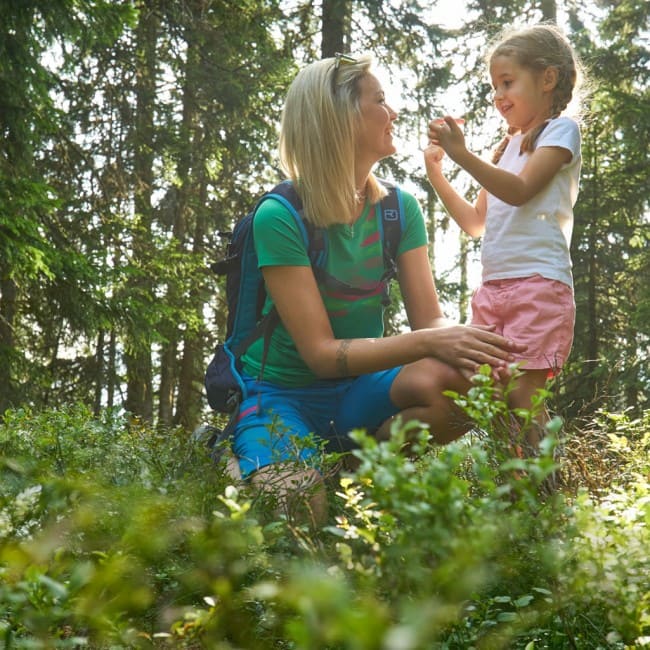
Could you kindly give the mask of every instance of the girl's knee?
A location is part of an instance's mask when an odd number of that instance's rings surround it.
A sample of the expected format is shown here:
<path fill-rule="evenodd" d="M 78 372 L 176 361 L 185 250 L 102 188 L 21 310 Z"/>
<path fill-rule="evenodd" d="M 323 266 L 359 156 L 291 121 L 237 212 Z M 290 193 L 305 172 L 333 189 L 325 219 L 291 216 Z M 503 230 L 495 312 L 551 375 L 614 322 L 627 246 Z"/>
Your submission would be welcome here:
<path fill-rule="evenodd" d="M 541 390 L 546 386 L 548 369 L 541 369 L 539 370 L 532 370 L 524 371 L 519 377 L 514 380 L 514 386 L 508 396 L 508 405 L 512 408 L 530 409 L 532 405 L 532 398 Z"/>

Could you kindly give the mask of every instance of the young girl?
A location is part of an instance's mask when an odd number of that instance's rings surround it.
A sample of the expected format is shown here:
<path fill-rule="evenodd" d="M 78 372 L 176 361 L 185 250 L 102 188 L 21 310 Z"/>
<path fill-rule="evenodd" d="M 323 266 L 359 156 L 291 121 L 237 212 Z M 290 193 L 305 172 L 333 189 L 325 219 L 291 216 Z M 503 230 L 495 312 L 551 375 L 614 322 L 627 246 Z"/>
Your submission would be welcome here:
<path fill-rule="evenodd" d="M 466 148 L 463 134 L 456 121 L 449 116 L 431 121 L 428 130 L 430 144 L 424 152 L 428 178 L 448 211 L 463 230 L 472 236 L 484 235 L 482 245 L 482 283 L 472 298 L 473 324 L 495 324 L 498 332 L 528 346 L 518 358 L 523 372 L 509 396 L 509 407 L 531 409 L 531 397 L 544 386 L 549 374 L 557 372 L 565 363 L 572 345 L 575 308 L 569 247 L 573 222 L 573 207 L 577 198 L 581 160 L 579 127 L 573 119 L 561 115 L 571 100 L 578 80 L 578 63 L 570 45 L 556 26 L 542 24 L 504 34 L 490 52 L 488 62 L 496 108 L 507 123 L 508 134 L 495 154 L 494 164 L 484 162 Z M 474 205 L 467 202 L 454 190 L 442 173 L 443 150 L 455 162 L 468 172 L 482 187 Z M 528 445 L 537 446 L 540 430 L 527 434 Z M 540 426 L 547 419 L 544 412 L 538 419 Z"/>

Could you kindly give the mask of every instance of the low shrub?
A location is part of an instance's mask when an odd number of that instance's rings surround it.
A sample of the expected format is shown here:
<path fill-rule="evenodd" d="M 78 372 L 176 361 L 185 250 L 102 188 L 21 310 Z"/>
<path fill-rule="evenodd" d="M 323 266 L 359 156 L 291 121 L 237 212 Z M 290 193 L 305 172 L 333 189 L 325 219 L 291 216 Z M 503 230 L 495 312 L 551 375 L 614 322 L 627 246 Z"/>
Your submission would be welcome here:
<path fill-rule="evenodd" d="M 361 431 L 355 432 L 357 469 L 333 476 L 329 525 L 317 532 L 275 515 L 249 485 L 234 485 L 221 464 L 216 465 L 205 447 L 181 430 L 156 431 L 109 411 L 96 418 L 80 405 L 39 413 L 16 411 L 7 413 L 0 430 L 0 634 L 6 647 L 74 647 L 195 648 L 403 650 L 467 648 L 640 648 L 650 644 L 650 460 L 650 413 L 632 422 L 623 414 L 597 413 L 587 432 L 617 464 L 617 475 L 595 485 L 572 483 L 578 445 L 559 419 L 552 420 L 539 456 L 513 457 L 511 440 L 503 432 L 509 413 L 484 374 L 461 405 L 471 413 L 477 428 L 458 442 L 438 448 L 419 422 L 395 422 L 390 439 L 381 443 Z M 547 479 L 561 476 L 560 490 L 547 491 Z"/>

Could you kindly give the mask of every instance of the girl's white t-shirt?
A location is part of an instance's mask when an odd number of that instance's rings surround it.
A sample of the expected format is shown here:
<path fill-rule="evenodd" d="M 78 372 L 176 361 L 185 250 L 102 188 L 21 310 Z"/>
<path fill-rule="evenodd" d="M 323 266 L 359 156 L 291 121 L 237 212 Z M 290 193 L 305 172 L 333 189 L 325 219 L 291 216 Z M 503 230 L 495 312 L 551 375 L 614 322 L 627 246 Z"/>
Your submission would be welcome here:
<path fill-rule="evenodd" d="M 536 147 L 560 147 L 568 150 L 572 155 L 571 161 L 563 166 L 544 189 L 523 206 L 511 206 L 488 193 L 486 226 L 481 249 L 482 277 L 483 281 L 498 279 L 528 277 L 538 274 L 546 278 L 560 281 L 572 287 L 573 283 L 569 249 L 573 226 L 573 209 L 578 193 L 581 164 L 581 138 L 577 123 L 572 118 L 560 117 L 549 121 L 537 140 Z M 529 153 L 520 154 L 520 147 L 523 135 L 517 133 L 510 141 L 499 163 L 499 167 L 515 174 L 519 174 L 529 158 Z"/>

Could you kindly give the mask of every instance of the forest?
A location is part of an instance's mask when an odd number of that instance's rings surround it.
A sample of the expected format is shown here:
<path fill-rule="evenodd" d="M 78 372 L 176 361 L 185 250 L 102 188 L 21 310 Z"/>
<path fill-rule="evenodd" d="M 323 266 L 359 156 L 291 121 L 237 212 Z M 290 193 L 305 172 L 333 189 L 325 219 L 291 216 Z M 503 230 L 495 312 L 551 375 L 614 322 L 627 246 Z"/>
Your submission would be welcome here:
<path fill-rule="evenodd" d="M 650 196 L 650 4 L 642 0 L 465 0 L 454 5 L 433 0 L 0 0 L 0 477 L 0 636 L 6 647 L 333 648 L 403 650 L 438 648 L 638 648 L 650 646 Z M 501 443 L 494 416 L 506 408 L 484 374 L 459 402 L 476 423 L 470 435 L 445 447 L 431 445 L 425 431 L 417 434 L 415 458 L 401 451 L 412 424 L 399 423 L 390 441 L 380 444 L 358 431 L 358 470 L 342 473 L 339 458 L 330 458 L 332 513 L 327 527 L 317 532 L 275 516 L 267 499 L 231 482 L 200 439 L 201 425 L 224 425 L 206 404 L 204 370 L 226 327 L 225 286 L 209 265 L 224 254 L 228 232 L 262 192 L 283 178 L 277 155 L 278 126 L 287 87 L 303 64 L 339 52 L 371 54 L 397 110 L 398 153 L 380 164 L 377 173 L 410 188 L 420 201 L 427 221 L 432 267 L 441 300 L 450 317 L 466 321 L 480 243 L 463 235 L 450 219 L 426 179 L 421 149 L 428 119 L 447 111 L 462 114 L 467 143 L 486 157 L 502 137 L 484 70 L 485 45 L 503 26 L 557 21 L 586 66 L 588 84 L 581 111 L 583 165 L 571 247 L 577 315 L 570 362 L 545 394 L 554 414 L 540 458 L 512 460 Z M 385 321 L 388 334 L 406 327 L 396 290 Z M 538 489 L 550 474 L 559 476 L 559 489 L 549 496 Z M 471 200 L 479 189 L 460 173 L 456 179 Z"/>

